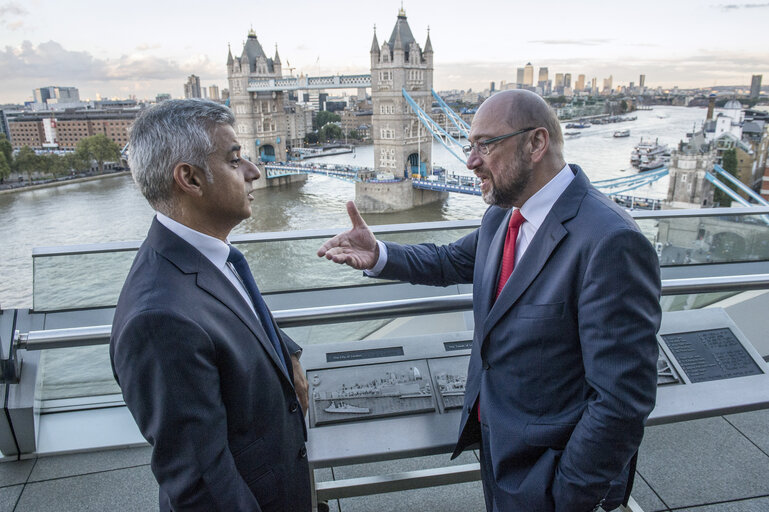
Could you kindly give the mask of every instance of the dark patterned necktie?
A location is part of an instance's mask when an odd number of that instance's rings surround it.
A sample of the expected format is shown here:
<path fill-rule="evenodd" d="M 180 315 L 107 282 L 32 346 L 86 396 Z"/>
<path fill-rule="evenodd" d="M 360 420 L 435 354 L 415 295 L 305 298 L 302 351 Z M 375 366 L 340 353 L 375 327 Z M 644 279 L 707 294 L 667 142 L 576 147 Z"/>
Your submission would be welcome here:
<path fill-rule="evenodd" d="M 231 263 L 240 277 L 252 301 L 257 314 L 285 369 L 287 369 L 286 363 L 282 348 L 282 343 L 273 323 L 272 318 L 265 302 L 260 292 L 247 262 L 243 254 L 233 246 L 230 245 L 230 251 L 227 261 Z"/>

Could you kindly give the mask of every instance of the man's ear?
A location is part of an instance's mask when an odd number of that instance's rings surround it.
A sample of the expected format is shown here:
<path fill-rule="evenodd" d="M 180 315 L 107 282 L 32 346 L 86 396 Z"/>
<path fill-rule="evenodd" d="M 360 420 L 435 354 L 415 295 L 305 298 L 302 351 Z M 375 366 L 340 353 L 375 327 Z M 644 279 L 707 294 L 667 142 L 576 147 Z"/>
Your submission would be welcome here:
<path fill-rule="evenodd" d="M 531 156 L 532 162 L 538 162 L 542 160 L 547 153 L 549 145 L 549 133 L 545 128 L 541 127 L 535 130 L 530 138 L 531 150 Z"/>
<path fill-rule="evenodd" d="M 201 185 L 205 178 L 203 170 L 196 166 L 184 162 L 176 164 L 173 171 L 174 185 L 184 194 L 199 196 L 202 192 Z"/>

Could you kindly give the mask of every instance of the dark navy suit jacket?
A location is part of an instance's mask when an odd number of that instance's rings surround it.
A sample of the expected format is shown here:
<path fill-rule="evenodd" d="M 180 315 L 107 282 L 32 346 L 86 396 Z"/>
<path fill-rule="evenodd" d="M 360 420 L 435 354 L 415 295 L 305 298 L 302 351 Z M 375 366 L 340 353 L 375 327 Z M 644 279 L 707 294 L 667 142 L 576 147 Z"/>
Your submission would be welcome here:
<path fill-rule="evenodd" d="M 126 402 L 142 433 L 153 448 L 151 467 L 160 487 L 160 510 L 241 511 L 308 511 L 311 507 L 304 417 L 293 386 L 292 368 L 284 369 L 260 322 L 230 281 L 206 257 L 155 219 L 136 257 L 117 304 L 110 343 L 112 366 Z M 285 360 L 300 347 L 282 333 L 287 349 Z"/>
<path fill-rule="evenodd" d="M 487 424 L 494 479 L 505 495 L 497 498 L 500 511 L 589 511 L 602 501 L 606 511 L 619 506 L 628 483 L 629 465 L 641 442 L 645 421 L 655 404 L 658 348 L 655 335 L 661 318 L 659 265 L 656 254 L 631 217 L 593 187 L 578 166 L 571 166 L 576 177 L 557 201 L 535 235 L 498 299 L 494 300 L 502 252 L 510 211 L 493 206 L 486 211 L 479 229 L 446 247 L 427 244 L 404 246 L 387 242 L 388 262 L 379 277 L 443 286 L 472 281 L 475 329 L 458 440 L 454 456 L 478 439 L 478 421 L 471 411 L 477 399 Z"/>

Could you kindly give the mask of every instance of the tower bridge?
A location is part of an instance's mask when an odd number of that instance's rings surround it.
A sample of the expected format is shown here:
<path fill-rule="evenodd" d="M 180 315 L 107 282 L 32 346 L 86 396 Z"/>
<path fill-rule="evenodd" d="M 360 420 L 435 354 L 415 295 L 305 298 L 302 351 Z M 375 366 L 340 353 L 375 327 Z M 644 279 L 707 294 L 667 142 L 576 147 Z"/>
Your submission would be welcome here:
<path fill-rule="evenodd" d="M 250 31 L 240 56 L 235 59 L 230 48 L 227 59 L 227 65 L 231 107 L 236 117 L 235 130 L 242 143 L 244 155 L 269 164 L 267 176 L 284 179 L 316 172 L 294 168 L 295 175 L 285 168 L 281 170 L 274 167 L 287 160 L 291 148 L 302 146 L 310 113 L 309 109 L 290 99 L 290 91 L 331 89 L 370 88 L 372 105 L 372 136 L 374 147 L 374 168 L 370 178 L 356 180 L 356 201 L 362 212 L 396 211 L 444 199 L 448 191 L 410 186 L 411 176 L 426 178 L 431 172 L 433 132 L 415 112 L 430 112 L 433 100 L 433 50 L 428 31 L 424 47 L 419 45 L 411 32 L 405 12 L 401 7 L 389 38 L 380 45 L 375 30 L 370 50 L 370 74 L 305 77 L 283 77 L 281 60 L 277 48 L 273 57 L 267 57 L 254 31 Z M 375 176 L 389 173 L 404 179 L 377 180 Z"/>

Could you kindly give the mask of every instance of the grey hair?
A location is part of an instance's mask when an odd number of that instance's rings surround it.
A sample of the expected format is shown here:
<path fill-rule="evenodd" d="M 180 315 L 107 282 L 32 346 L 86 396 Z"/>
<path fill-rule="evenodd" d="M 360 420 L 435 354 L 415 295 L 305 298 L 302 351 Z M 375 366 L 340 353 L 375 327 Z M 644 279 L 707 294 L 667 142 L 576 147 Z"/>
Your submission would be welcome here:
<path fill-rule="evenodd" d="M 223 105 L 208 100 L 196 99 L 185 100 L 167 100 L 148 108 L 139 114 L 130 129 L 129 148 L 129 165 L 134 179 L 146 199 L 154 209 L 165 214 L 170 213 L 174 206 L 172 193 L 173 187 L 173 170 L 179 163 L 186 163 L 203 169 L 208 181 L 213 179 L 206 160 L 214 151 L 213 133 L 217 125 L 234 125 L 235 118 L 231 110 Z"/>

